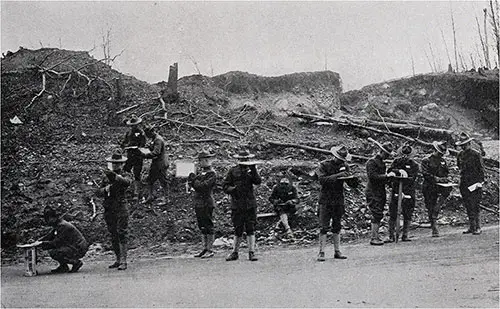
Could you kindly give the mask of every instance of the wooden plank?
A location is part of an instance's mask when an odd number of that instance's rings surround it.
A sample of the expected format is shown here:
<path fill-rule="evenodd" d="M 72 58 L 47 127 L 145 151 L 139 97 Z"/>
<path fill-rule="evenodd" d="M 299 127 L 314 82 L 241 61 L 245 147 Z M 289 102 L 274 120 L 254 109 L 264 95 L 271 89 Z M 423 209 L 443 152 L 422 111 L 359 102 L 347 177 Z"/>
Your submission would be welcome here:
<path fill-rule="evenodd" d="M 272 213 L 263 213 L 257 214 L 257 218 L 265 218 L 278 216 L 279 215 L 274 212 L 270 212 Z"/>

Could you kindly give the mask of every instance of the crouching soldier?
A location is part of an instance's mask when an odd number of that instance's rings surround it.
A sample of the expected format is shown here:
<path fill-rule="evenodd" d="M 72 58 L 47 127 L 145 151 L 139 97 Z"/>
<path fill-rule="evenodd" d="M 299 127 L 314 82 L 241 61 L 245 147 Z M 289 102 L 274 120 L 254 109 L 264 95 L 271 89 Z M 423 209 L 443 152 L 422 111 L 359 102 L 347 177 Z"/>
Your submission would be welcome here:
<path fill-rule="evenodd" d="M 49 206 L 44 209 L 44 219 L 47 225 L 51 226 L 53 228 L 50 233 L 40 239 L 42 249 L 48 250 L 49 256 L 61 264 L 55 269 L 51 270 L 52 273 L 57 273 L 76 272 L 82 267 L 83 263 L 80 259 L 85 255 L 88 249 L 88 243 L 80 231 L 72 224 L 59 217 L 56 211 Z M 68 264 L 72 264 L 71 270 L 69 270 Z"/>
<path fill-rule="evenodd" d="M 422 191 L 425 205 L 428 211 L 429 220 L 431 224 L 432 234 L 433 237 L 439 237 L 439 231 L 437 227 L 437 221 L 442 205 L 451 192 L 452 188 L 440 186 L 439 183 L 448 183 L 448 178 L 449 170 L 446 162 L 444 156 L 448 154 L 448 150 L 445 142 L 434 141 L 432 144 L 435 150 L 432 154 L 422 160 L 421 167 L 424 180 L 422 187 Z"/>
<path fill-rule="evenodd" d="M 396 176 L 407 177 L 406 179 L 394 179 L 392 183 L 392 189 L 391 200 L 389 206 L 390 219 L 389 222 L 389 238 L 385 242 L 394 242 L 395 238 L 394 234 L 398 209 L 398 198 L 402 198 L 402 203 L 401 203 L 403 218 L 404 219 L 402 235 L 402 241 L 411 241 L 408 236 L 408 231 L 412 218 L 413 211 L 415 207 L 415 183 L 419 170 L 418 164 L 410 157 L 412 153 L 412 147 L 405 144 L 398 150 L 398 156 L 393 162 L 388 170 L 388 173 L 394 172 Z M 402 187 L 403 197 L 398 197 L 399 181 L 403 182 Z"/>
<path fill-rule="evenodd" d="M 365 190 L 366 200 L 369 208 L 372 214 L 371 227 L 371 238 L 370 245 L 383 245 L 384 243 L 379 236 L 379 228 L 386 202 L 386 193 L 385 186 L 388 178 L 395 175 L 394 173 L 386 174 L 386 166 L 384 160 L 389 158 L 392 155 L 393 147 L 391 143 L 387 142 L 381 145 L 377 144 L 380 149 L 377 155 L 369 160 L 366 165 L 368 180 L 367 186 Z"/>
<path fill-rule="evenodd" d="M 128 173 L 132 171 L 134 176 L 133 191 L 134 196 L 137 196 L 140 188 L 141 176 L 143 165 L 143 158 L 140 152 L 137 148 L 145 147 L 146 143 L 146 137 L 144 131 L 138 126 L 142 123 L 142 119 L 136 116 L 137 115 L 132 115 L 131 119 L 130 119 L 125 123 L 129 126 L 131 131 L 127 132 L 121 145 L 123 148 L 127 148 L 127 160 L 124 167 L 124 171 Z M 129 148 L 134 147 L 136 148 Z"/>
<path fill-rule="evenodd" d="M 479 205 L 482 197 L 482 185 L 484 181 L 484 164 L 480 153 L 471 148 L 471 143 L 472 139 L 466 133 L 462 132 L 459 137 L 459 141 L 455 143 L 463 149 L 457 156 L 457 164 L 460 169 L 460 190 L 462 197 L 463 203 L 467 211 L 469 222 L 469 229 L 463 232 L 465 235 L 471 233 L 475 235 L 481 234 L 480 221 L 480 209 Z"/>
<path fill-rule="evenodd" d="M 111 163 L 111 168 L 104 171 L 104 175 L 100 187 L 97 192 L 99 196 L 104 197 L 103 205 L 104 209 L 104 219 L 107 225 L 111 238 L 112 248 L 116 257 L 116 261 L 108 267 L 111 268 L 118 268 L 118 270 L 123 270 L 127 269 L 127 251 L 128 217 L 128 206 L 125 197 L 125 192 L 131 183 L 131 179 L 124 174 L 123 167 L 127 159 L 119 153 L 114 153 L 112 156 L 107 158 L 106 161 Z"/>
<path fill-rule="evenodd" d="M 291 183 L 289 178 L 284 174 L 279 183 L 273 189 L 269 200 L 274 207 L 275 212 L 279 215 L 280 219 L 277 225 L 279 228 L 279 224 L 282 223 L 286 231 L 289 238 L 293 239 L 294 237 L 293 233 L 289 225 L 288 216 L 296 212 L 296 205 L 298 202 L 297 190 Z"/>
<path fill-rule="evenodd" d="M 255 256 L 255 235 L 254 235 L 256 220 L 256 199 L 254 194 L 253 185 L 260 185 L 262 181 L 260 176 L 256 168 L 256 163 L 248 160 L 256 156 L 245 150 L 238 152 L 234 157 L 240 160 L 236 166 L 231 167 L 227 174 L 223 184 L 224 191 L 231 196 L 231 215 L 232 221 L 235 231 L 233 252 L 226 258 L 226 261 L 231 261 L 239 259 L 238 253 L 239 247 L 244 230 L 246 231 L 249 250 L 249 261 L 255 261 L 259 260 Z"/>
<path fill-rule="evenodd" d="M 319 200 L 319 219 L 320 223 L 319 244 L 320 245 L 317 261 L 325 261 L 325 256 L 324 249 L 326 245 L 327 236 L 327 232 L 330 227 L 330 222 L 332 221 L 333 242 L 335 251 L 334 258 L 339 259 L 346 259 L 347 257 L 343 255 L 340 250 L 340 241 L 341 219 L 345 212 L 344 193 L 344 181 L 353 188 L 358 186 L 358 178 L 342 179 L 350 176 L 348 163 L 346 162 L 351 160 L 351 156 L 345 146 L 331 147 L 332 159 L 321 162 L 316 174 L 321 185 L 321 190 Z"/>
<path fill-rule="evenodd" d="M 204 249 L 194 257 L 209 258 L 214 256 L 214 252 L 212 251 L 212 247 L 214 240 L 214 234 L 213 213 L 214 207 L 213 190 L 216 184 L 216 173 L 211 167 L 211 161 L 214 155 L 206 151 L 202 151 L 198 154 L 198 158 L 200 170 L 195 173 L 191 173 L 188 178 L 188 183 L 195 190 L 193 199 L 198 226 L 203 236 Z"/>

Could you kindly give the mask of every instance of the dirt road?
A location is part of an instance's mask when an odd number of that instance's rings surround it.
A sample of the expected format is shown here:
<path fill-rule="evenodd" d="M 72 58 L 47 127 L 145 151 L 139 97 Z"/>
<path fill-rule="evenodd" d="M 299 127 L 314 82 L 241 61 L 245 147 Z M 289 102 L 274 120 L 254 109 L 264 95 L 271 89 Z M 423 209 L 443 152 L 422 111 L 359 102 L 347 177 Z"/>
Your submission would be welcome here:
<path fill-rule="evenodd" d="M 416 236 L 412 242 L 386 245 L 379 247 L 369 246 L 366 241 L 344 246 L 344 253 L 350 257 L 346 260 L 333 260 L 330 245 L 326 262 L 320 263 L 315 261 L 317 247 L 292 250 L 263 250 L 259 252 L 260 261 L 249 263 L 244 250 L 239 261 L 227 262 L 223 258 L 227 252 L 219 252 L 215 259 L 175 258 L 133 261 L 125 272 L 107 270 L 107 262 L 87 262 L 78 274 L 48 275 L 49 266 L 45 265 L 41 267 L 42 274 L 35 277 L 23 277 L 22 265 L 2 267 L 2 308 L 21 307 L 494 307 L 499 308 L 499 239 L 498 226 L 489 226 L 480 236 L 462 235 L 459 228 L 448 228 L 443 231 L 443 238 L 430 238 L 427 228 L 413 232 Z"/>

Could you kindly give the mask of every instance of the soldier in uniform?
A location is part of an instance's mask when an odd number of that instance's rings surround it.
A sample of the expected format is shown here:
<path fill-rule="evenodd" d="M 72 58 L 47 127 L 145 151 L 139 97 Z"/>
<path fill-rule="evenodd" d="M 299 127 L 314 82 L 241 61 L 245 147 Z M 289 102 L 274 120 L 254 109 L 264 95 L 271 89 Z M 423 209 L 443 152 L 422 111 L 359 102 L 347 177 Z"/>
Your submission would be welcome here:
<path fill-rule="evenodd" d="M 76 272 L 82 267 L 83 263 L 80 259 L 85 255 L 88 249 L 88 244 L 82 233 L 72 224 L 59 217 L 56 211 L 49 206 L 44 209 L 44 219 L 47 224 L 53 228 L 50 233 L 40 239 L 42 249 L 48 250 L 49 256 L 61 264 L 55 269 L 51 270 L 52 273 L 57 273 Z M 68 264 L 72 264 L 72 269 L 69 270 Z"/>
<path fill-rule="evenodd" d="M 481 234 L 480 221 L 480 209 L 479 205 L 482 197 L 482 186 L 485 177 L 484 170 L 484 164 L 480 153 L 471 148 L 471 142 L 472 140 L 467 133 L 462 132 L 456 145 L 461 147 L 462 151 L 457 156 L 457 164 L 460 169 L 460 190 L 462 197 L 463 203 L 467 211 L 469 222 L 469 228 L 462 233 L 467 234 L 471 233 L 475 235 Z"/>
<path fill-rule="evenodd" d="M 289 238 L 293 239 L 294 237 L 293 233 L 289 225 L 288 216 L 296 212 L 296 205 L 298 201 L 297 189 L 292 185 L 290 180 L 285 173 L 280 181 L 273 189 L 269 200 L 274 207 L 275 212 L 279 215 L 280 219 L 277 226 L 279 227 L 279 223 L 283 224 Z"/>
<path fill-rule="evenodd" d="M 151 203 L 154 199 L 153 191 L 154 183 L 158 180 L 161 184 L 164 191 L 164 195 L 162 204 L 166 204 L 166 199 L 168 195 L 168 190 L 167 171 L 169 164 L 166 153 L 166 143 L 164 139 L 160 134 L 156 133 L 153 126 L 148 125 L 145 129 L 145 133 L 148 138 L 152 139 L 152 144 L 150 147 L 151 153 L 142 156 L 148 159 L 152 159 L 149 174 L 147 178 L 147 182 L 148 186 L 149 196 L 146 202 Z"/>
<path fill-rule="evenodd" d="M 326 245 L 327 236 L 327 232 L 330 227 L 330 222 L 332 221 L 333 242 L 335 251 L 334 258 L 339 259 L 346 259 L 347 257 L 343 255 L 340 250 L 340 241 L 341 219 L 345 212 L 344 193 L 344 181 L 352 188 L 358 187 L 358 178 L 345 179 L 339 179 L 350 176 L 349 169 L 347 162 L 351 160 L 351 156 L 344 145 L 330 148 L 333 158 L 321 162 L 316 172 L 321 186 L 321 190 L 319 200 L 319 219 L 320 223 L 319 242 L 320 247 L 317 261 L 325 261 L 325 256 L 324 249 Z"/>
<path fill-rule="evenodd" d="M 383 212 L 386 202 L 386 193 L 385 186 L 388 178 L 395 176 L 395 173 L 386 174 L 386 166 L 384 160 L 389 158 L 392 154 L 394 147 L 389 141 L 381 145 L 377 144 L 380 148 L 380 149 L 376 156 L 367 161 L 366 166 L 368 181 L 365 191 L 366 200 L 369 208 L 372 214 L 371 227 L 371 238 L 370 245 L 383 245 L 384 243 L 379 236 L 379 228 L 381 220 L 383 217 Z"/>
<path fill-rule="evenodd" d="M 415 207 L 415 186 L 416 178 L 419 172 L 419 165 L 410 157 L 413 150 L 410 145 L 405 144 L 399 149 L 398 154 L 388 170 L 389 173 L 394 172 L 397 176 L 406 177 L 403 181 L 402 192 L 403 190 L 403 197 L 401 206 L 404 221 L 402 235 L 402 241 L 411 241 L 408 236 L 408 231 L 412 218 L 413 211 Z M 385 242 L 394 242 L 395 238 L 394 233 L 398 208 L 398 199 L 399 179 L 395 179 L 392 183 L 392 189 L 391 200 L 389 206 L 390 219 L 389 222 L 389 238 Z"/>
<path fill-rule="evenodd" d="M 434 141 L 432 144 L 435 150 L 432 154 L 422 160 L 421 167 L 424 180 L 422 190 L 425 205 L 428 211 L 429 220 L 431 224 L 432 234 L 433 237 L 439 237 L 439 231 L 437 227 L 437 219 L 441 208 L 452 189 L 451 187 L 444 187 L 437 185 L 440 183 L 447 183 L 449 171 L 447 164 L 443 157 L 449 153 L 445 142 Z"/>
<path fill-rule="evenodd" d="M 256 168 L 256 163 L 248 160 L 254 158 L 255 154 L 250 154 L 246 149 L 233 156 L 239 160 L 238 164 L 230 168 L 225 178 L 223 185 L 224 191 L 231 196 L 231 215 L 232 221 L 235 231 L 233 252 L 226 258 L 226 261 L 231 261 L 239 259 L 238 253 L 239 247 L 244 230 L 246 231 L 249 250 L 249 261 L 255 261 L 259 260 L 255 256 L 255 237 L 254 233 L 256 221 L 256 210 L 257 206 L 253 188 L 254 185 L 260 185 L 262 180 Z"/>
<path fill-rule="evenodd" d="M 100 187 L 97 192 L 98 196 L 104 197 L 103 205 L 104 209 L 104 219 L 107 225 L 111 238 L 112 247 L 116 257 L 116 261 L 108 268 L 118 268 L 118 270 L 123 270 L 127 269 L 127 247 L 128 225 L 128 208 L 127 201 L 125 197 L 125 192 L 131 183 L 131 179 L 122 171 L 127 158 L 119 153 L 114 153 L 112 156 L 107 158 L 106 161 L 111 163 L 111 169 L 106 169 Z"/>
<path fill-rule="evenodd" d="M 125 162 L 124 171 L 128 173 L 132 171 L 134 176 L 133 191 L 134 196 L 137 196 L 140 187 L 141 175 L 143 164 L 143 158 L 140 152 L 137 148 L 140 147 L 145 147 L 146 143 L 146 137 L 144 131 L 138 126 L 142 123 L 142 119 L 136 116 L 137 115 L 132 115 L 131 119 L 130 119 L 125 123 L 130 127 L 130 131 L 127 132 L 121 144 L 122 149 L 129 147 L 136 147 L 127 149 L 127 161 Z"/>
<path fill-rule="evenodd" d="M 204 249 L 194 257 L 208 258 L 213 257 L 212 245 L 214 241 L 214 234 L 213 213 L 214 207 L 213 190 L 216 184 L 216 172 L 211 167 L 211 161 L 214 155 L 206 151 L 202 151 L 198 154 L 198 158 L 200 170 L 195 173 L 191 173 L 188 177 L 188 184 L 195 190 L 193 199 L 198 226 L 203 236 Z"/>

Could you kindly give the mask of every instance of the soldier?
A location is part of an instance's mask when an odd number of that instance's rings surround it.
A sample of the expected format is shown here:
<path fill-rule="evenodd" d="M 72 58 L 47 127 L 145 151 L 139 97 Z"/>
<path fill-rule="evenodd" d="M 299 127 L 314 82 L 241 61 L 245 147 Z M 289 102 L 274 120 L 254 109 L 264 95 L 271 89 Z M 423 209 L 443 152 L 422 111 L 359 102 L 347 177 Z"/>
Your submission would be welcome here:
<path fill-rule="evenodd" d="M 293 239 L 294 237 L 293 233 L 290 227 L 288 220 L 288 216 L 296 212 L 296 205 L 298 201 L 297 189 L 292 185 L 290 179 L 284 174 L 279 183 L 273 189 L 269 200 L 274 207 L 275 212 L 280 216 L 277 226 L 282 223 L 286 231 L 289 238 Z"/>
<path fill-rule="evenodd" d="M 144 132 L 139 126 L 142 122 L 142 118 L 135 116 L 137 115 L 132 115 L 131 119 L 125 122 L 130 127 L 130 131 L 126 133 L 125 137 L 121 144 L 122 149 L 129 147 L 136 147 L 127 149 L 127 161 L 125 162 L 124 171 L 128 173 L 133 170 L 134 179 L 133 186 L 133 192 L 134 196 L 137 196 L 140 187 L 141 175 L 143 164 L 143 158 L 140 152 L 137 148 L 140 147 L 145 147 L 146 143 L 146 137 Z"/>
<path fill-rule="evenodd" d="M 371 229 L 371 238 L 370 245 L 383 245 L 384 243 L 379 236 L 379 228 L 381 220 L 383 217 L 383 212 L 386 202 L 386 193 L 385 186 L 388 178 L 395 176 L 395 173 L 386 174 L 386 166 L 383 160 L 388 159 L 392 154 L 393 150 L 393 146 L 389 141 L 381 145 L 377 143 L 380 149 L 377 155 L 369 160 L 366 165 L 368 180 L 367 186 L 365 190 L 366 200 L 369 208 L 372 214 Z"/>
<path fill-rule="evenodd" d="M 319 244 L 320 246 L 317 261 L 325 261 L 325 256 L 324 249 L 326 245 L 327 236 L 327 232 L 330 227 L 330 222 L 332 221 L 333 242 L 335 251 L 334 258 L 339 259 L 346 259 L 347 257 L 343 255 L 340 250 L 340 241 L 341 219 L 345 212 L 344 193 L 344 181 L 350 186 L 354 188 L 358 186 L 358 178 L 353 178 L 344 180 L 343 178 L 350 176 L 349 169 L 347 162 L 351 160 L 351 156 L 344 145 L 336 147 L 332 147 L 330 150 L 333 156 L 333 159 L 322 161 L 320 164 L 316 174 L 322 187 L 319 199 L 319 219 L 320 223 Z"/>
<path fill-rule="evenodd" d="M 425 205 L 428 211 L 429 220 L 431 224 L 432 234 L 433 237 L 439 237 L 439 233 L 436 222 L 439 215 L 440 209 L 449 195 L 452 189 L 451 187 L 444 187 L 437 185 L 440 183 L 447 183 L 449 171 L 447 164 L 443 157 L 449 153 L 445 142 L 434 141 L 432 144 L 435 150 L 432 154 L 422 160 L 421 166 L 424 180 L 422 190 Z"/>
<path fill-rule="evenodd" d="M 118 270 L 123 270 L 127 269 L 127 247 L 128 225 L 128 208 L 127 201 L 125 197 L 125 192 L 131 183 L 131 179 L 122 171 L 127 158 L 119 153 L 114 153 L 112 156 L 107 158 L 106 161 L 111 163 L 111 169 L 106 169 L 100 187 L 97 192 L 99 196 L 104 197 L 103 205 L 104 209 L 104 219 L 107 225 L 111 238 L 112 247 L 116 257 L 116 261 L 108 268 L 118 268 Z"/>
<path fill-rule="evenodd" d="M 153 126 L 147 125 L 144 131 L 147 137 L 153 140 L 152 144 L 150 147 L 151 153 L 142 156 L 148 159 L 152 159 L 149 174 L 147 178 L 147 182 L 148 186 L 149 196 L 146 203 L 151 203 L 154 199 L 153 191 L 154 183 L 158 180 L 161 184 L 163 188 L 164 194 L 161 204 L 165 204 L 168 193 L 167 171 L 169 164 L 166 153 L 166 143 L 163 137 L 156 132 Z"/>
<path fill-rule="evenodd" d="M 213 218 L 214 203 L 213 196 L 213 190 L 216 184 L 216 173 L 211 167 L 211 161 L 214 155 L 206 151 L 201 151 L 198 155 L 199 167 L 202 169 L 194 173 L 190 173 L 188 180 L 189 185 L 195 190 L 194 198 L 193 199 L 198 226 L 203 236 L 204 249 L 194 257 L 208 258 L 213 257 L 212 245 L 214 241 Z"/>
<path fill-rule="evenodd" d="M 231 167 L 226 176 L 223 185 L 224 192 L 231 196 L 231 201 L 232 221 L 235 231 L 233 252 L 226 258 L 226 261 L 231 261 L 239 259 L 238 253 L 239 247 L 244 230 L 246 230 L 249 252 L 249 261 L 255 261 L 259 260 L 255 256 L 255 237 L 254 233 L 256 221 L 256 199 L 254 194 L 253 185 L 260 185 L 262 181 L 260 176 L 256 168 L 256 163 L 248 160 L 254 158 L 255 154 L 251 154 L 246 150 L 242 150 L 233 157 L 240 160 L 236 166 Z"/>
<path fill-rule="evenodd" d="M 80 231 L 72 224 L 64 220 L 58 216 L 56 211 L 49 206 L 44 209 L 44 219 L 47 224 L 53 228 L 50 233 L 40 239 L 42 249 L 48 250 L 49 256 L 61 264 L 55 269 L 51 270 L 52 273 L 57 273 L 76 272 L 82 267 L 83 263 L 80 259 L 85 255 L 88 249 L 88 243 Z M 68 264 L 72 264 L 72 269 L 69 270 Z"/>
<path fill-rule="evenodd" d="M 460 169 L 460 190 L 462 197 L 463 203 L 467 211 L 469 222 L 469 228 L 462 233 L 466 234 L 471 233 L 475 235 L 481 234 L 480 221 L 480 209 L 479 205 L 482 197 L 482 186 L 485 178 L 484 171 L 484 164 L 480 153 L 471 148 L 472 137 L 471 139 L 468 134 L 462 132 L 459 137 L 459 141 L 454 144 L 461 147 L 462 151 L 457 155 L 457 164 Z"/>
<path fill-rule="evenodd" d="M 419 165 L 410 157 L 413 150 L 410 145 L 405 144 L 398 150 L 398 156 L 393 162 L 388 170 L 389 173 L 394 172 L 397 176 L 406 177 L 408 178 L 403 180 L 402 192 L 403 190 L 403 197 L 401 206 L 404 221 L 402 235 L 402 241 L 411 241 L 408 237 L 408 231 L 412 218 L 413 211 L 415 207 L 415 184 L 416 178 L 419 172 Z M 390 219 L 389 222 L 389 238 L 385 242 L 394 242 L 395 240 L 394 232 L 398 208 L 398 199 L 399 179 L 395 179 L 392 183 L 392 189 L 391 200 L 389 206 Z"/>

